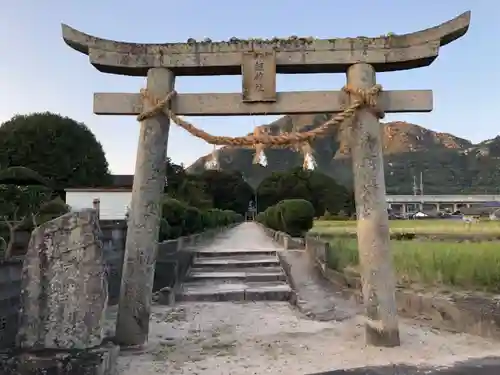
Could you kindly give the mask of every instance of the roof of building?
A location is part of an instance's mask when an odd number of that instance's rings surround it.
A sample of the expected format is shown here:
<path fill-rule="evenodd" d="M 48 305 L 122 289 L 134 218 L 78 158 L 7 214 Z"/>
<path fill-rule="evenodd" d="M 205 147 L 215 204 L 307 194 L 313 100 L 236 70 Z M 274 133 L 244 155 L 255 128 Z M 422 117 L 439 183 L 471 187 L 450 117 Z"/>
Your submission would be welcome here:
<path fill-rule="evenodd" d="M 113 181 L 111 186 L 115 188 L 122 187 L 132 188 L 133 183 L 134 175 L 112 175 Z"/>
<path fill-rule="evenodd" d="M 130 191 L 132 188 L 134 175 L 112 175 L 112 183 L 105 186 L 85 187 L 86 186 L 67 188 L 63 190 L 67 191 Z"/>

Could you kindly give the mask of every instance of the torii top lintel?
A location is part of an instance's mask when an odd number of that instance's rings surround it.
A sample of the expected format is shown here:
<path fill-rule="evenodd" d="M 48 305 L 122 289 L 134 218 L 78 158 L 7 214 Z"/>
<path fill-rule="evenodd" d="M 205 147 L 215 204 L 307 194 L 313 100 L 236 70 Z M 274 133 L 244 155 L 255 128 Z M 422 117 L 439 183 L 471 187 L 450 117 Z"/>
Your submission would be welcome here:
<path fill-rule="evenodd" d="M 146 76 L 148 69 L 155 67 L 165 67 L 173 70 L 176 75 L 232 75 L 241 74 L 242 52 L 274 50 L 276 54 L 276 73 L 344 73 L 350 65 L 360 62 L 372 64 L 378 72 L 411 69 L 430 65 L 438 55 L 440 46 L 448 44 L 461 37 L 467 32 L 470 22 L 470 10 L 440 25 L 413 33 L 370 38 L 365 37 L 328 39 L 298 38 L 263 40 L 241 40 L 233 39 L 227 42 L 191 41 L 184 43 L 147 44 L 121 42 L 99 38 L 83 33 L 64 24 L 62 26 L 63 40 L 72 48 L 89 56 L 90 61 L 100 72 L 133 76 Z"/>

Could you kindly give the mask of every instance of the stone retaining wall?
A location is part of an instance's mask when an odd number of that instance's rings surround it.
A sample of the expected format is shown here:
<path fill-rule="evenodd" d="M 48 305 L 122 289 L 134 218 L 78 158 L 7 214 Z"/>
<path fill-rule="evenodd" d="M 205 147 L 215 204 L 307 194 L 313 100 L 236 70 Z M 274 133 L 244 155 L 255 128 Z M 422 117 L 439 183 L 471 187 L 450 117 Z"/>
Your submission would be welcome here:
<path fill-rule="evenodd" d="M 9 260 L 4 260 L 0 261 L 0 349 L 11 346 L 14 342 L 15 336 L 17 332 L 18 321 L 18 311 L 20 302 L 21 286 L 22 257 Z"/>
<path fill-rule="evenodd" d="M 493 295 L 467 291 L 457 292 L 429 291 L 423 288 L 422 290 L 406 289 L 402 286 L 397 286 L 396 297 L 399 315 L 409 318 L 420 320 L 436 328 L 457 332 L 462 332 L 496 339 L 500 339 L 500 295 Z M 306 250 L 314 260 L 324 277 L 344 290 L 350 297 L 355 296 L 358 302 L 362 304 L 361 283 L 360 274 L 352 270 L 336 271 L 328 268 L 326 260 L 328 251 L 331 251 L 327 242 L 316 236 L 306 236 Z"/>
<path fill-rule="evenodd" d="M 166 241 L 159 244 L 153 290 L 158 290 L 164 287 L 173 287 L 181 282 L 191 263 L 193 253 L 190 249 L 211 241 L 220 232 L 228 229 L 234 225 L 227 227 L 212 229 L 205 232 Z M 0 261 L 0 349 L 10 348 L 14 343 L 18 324 L 18 313 L 21 289 L 21 274 L 24 256 L 19 256 L 7 261 Z M 109 296 L 109 305 L 117 304 L 119 298 L 126 234 L 127 227 L 125 222 L 101 222 L 101 227 L 105 261 L 107 265 Z"/>
<path fill-rule="evenodd" d="M 264 231 L 267 235 L 271 237 L 275 241 L 286 249 L 303 249 L 305 245 L 304 239 L 292 237 L 286 233 L 278 231 L 276 231 L 261 224 L 257 223 Z"/>

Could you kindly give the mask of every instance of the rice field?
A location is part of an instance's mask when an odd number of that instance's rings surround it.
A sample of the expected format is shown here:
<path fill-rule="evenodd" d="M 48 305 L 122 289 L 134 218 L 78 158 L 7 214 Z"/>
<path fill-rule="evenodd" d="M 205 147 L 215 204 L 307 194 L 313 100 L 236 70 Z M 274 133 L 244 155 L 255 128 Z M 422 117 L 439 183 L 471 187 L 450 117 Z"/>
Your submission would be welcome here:
<path fill-rule="evenodd" d="M 392 241 L 391 242 L 391 250 L 393 257 L 393 264 L 399 285 L 415 285 L 439 287 L 448 287 L 455 289 L 482 291 L 500 293 L 500 242 L 480 242 L 474 243 L 462 242 L 422 241 Z M 327 261 L 330 268 L 341 271 L 347 268 L 358 269 L 358 261 L 357 240 L 353 238 L 339 238 L 329 240 L 331 246 Z"/>
<path fill-rule="evenodd" d="M 486 220 L 475 223 L 467 224 L 460 220 L 448 219 L 432 219 L 428 220 L 390 220 L 390 229 L 391 233 L 400 233 L 433 234 L 457 234 L 461 235 L 466 234 L 472 235 L 476 234 L 481 235 L 496 235 L 500 236 L 500 221 L 492 221 Z M 356 233 L 356 220 L 338 221 L 325 221 L 319 220 L 314 222 L 314 226 L 310 231 L 320 234 L 331 235 L 341 233 Z"/>

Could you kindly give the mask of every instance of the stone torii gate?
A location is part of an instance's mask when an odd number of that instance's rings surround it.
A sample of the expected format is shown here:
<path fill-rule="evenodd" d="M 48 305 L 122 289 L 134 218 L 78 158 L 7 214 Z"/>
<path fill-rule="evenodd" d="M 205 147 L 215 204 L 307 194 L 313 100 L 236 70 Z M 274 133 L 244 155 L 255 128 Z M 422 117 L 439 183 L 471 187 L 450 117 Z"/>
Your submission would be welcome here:
<path fill-rule="evenodd" d="M 147 76 L 147 89 L 140 93 L 96 93 L 94 97 L 94 113 L 104 115 L 139 115 L 141 125 L 127 238 L 116 334 L 117 340 L 124 345 L 139 345 L 147 342 L 160 213 L 160 201 L 164 185 L 165 165 L 170 119 L 191 133 L 213 144 L 234 146 L 291 145 L 311 141 L 333 125 L 350 120 L 360 261 L 362 267 L 363 293 L 366 312 L 366 343 L 381 346 L 396 346 L 400 344 L 395 297 L 395 282 L 389 246 L 389 233 L 379 118 L 385 113 L 410 112 L 428 112 L 432 110 L 432 90 L 384 91 L 376 84 L 375 73 L 417 68 L 430 65 L 437 57 L 441 47 L 463 36 L 469 28 L 470 11 L 440 25 L 414 33 L 370 38 L 363 37 L 324 40 L 292 37 L 285 39 L 261 40 L 240 40 L 233 38 L 228 42 L 195 41 L 191 39 L 186 43 L 148 44 L 127 43 L 101 39 L 62 25 L 63 39 L 70 47 L 89 56 L 90 63 L 101 72 L 132 76 Z M 307 114 L 313 113 L 339 113 L 318 131 L 277 136 L 215 137 L 201 131 L 177 116 L 221 116 L 244 115 Z M 344 91 L 276 92 L 276 73 L 347 73 L 347 85 Z M 175 76 L 234 75 L 242 74 L 242 93 L 175 94 L 174 89 Z"/>

